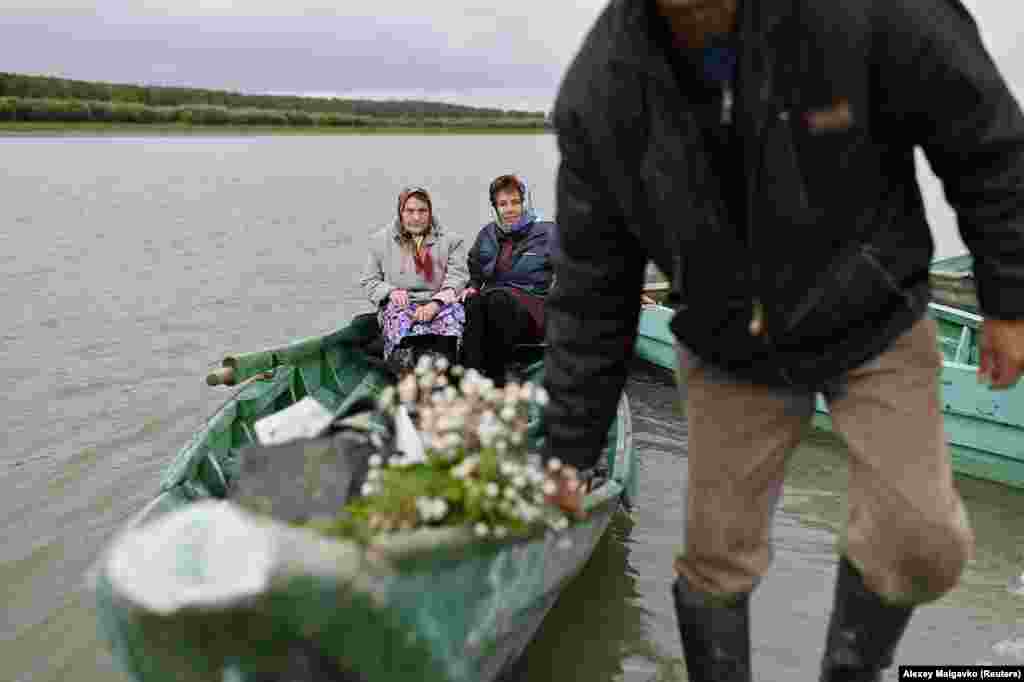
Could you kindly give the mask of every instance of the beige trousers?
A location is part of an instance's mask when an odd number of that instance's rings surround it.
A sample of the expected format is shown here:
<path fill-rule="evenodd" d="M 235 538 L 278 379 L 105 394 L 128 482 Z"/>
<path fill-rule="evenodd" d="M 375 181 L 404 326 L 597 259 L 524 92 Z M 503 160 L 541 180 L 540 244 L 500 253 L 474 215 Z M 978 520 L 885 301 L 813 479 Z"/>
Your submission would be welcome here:
<path fill-rule="evenodd" d="M 850 455 L 846 541 L 842 551 L 863 574 L 867 587 L 892 603 L 916 604 L 936 599 L 954 587 L 973 549 L 973 536 L 961 501 L 954 487 L 941 414 L 938 385 L 941 360 L 934 321 L 923 319 L 901 336 L 879 357 L 852 371 L 825 394 L 835 429 L 846 439 Z M 771 561 L 770 526 L 781 490 L 786 462 L 813 414 L 815 396 L 812 392 L 770 388 L 741 381 L 699 361 L 680 349 L 680 379 L 685 380 L 689 436 L 687 515 L 684 553 L 676 560 L 676 569 L 698 590 L 723 596 L 752 591 Z"/>

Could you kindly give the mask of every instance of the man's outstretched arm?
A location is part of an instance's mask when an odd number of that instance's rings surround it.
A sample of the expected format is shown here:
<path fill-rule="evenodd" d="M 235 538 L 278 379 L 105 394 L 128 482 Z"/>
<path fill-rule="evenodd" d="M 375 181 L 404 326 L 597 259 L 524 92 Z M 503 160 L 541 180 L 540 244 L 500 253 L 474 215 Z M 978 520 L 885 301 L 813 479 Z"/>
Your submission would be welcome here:
<path fill-rule="evenodd" d="M 557 183 L 557 237 L 552 259 L 556 283 L 546 302 L 546 328 L 545 387 L 551 399 L 544 414 L 547 431 L 546 455 L 582 469 L 596 464 L 617 408 L 633 352 L 639 314 L 639 303 L 647 257 L 638 239 L 628 229 L 576 118 L 564 113 L 556 119 L 561 157 Z"/>
<path fill-rule="evenodd" d="M 986 318 L 982 332 L 980 376 L 989 378 L 996 389 L 1013 385 L 1024 371 L 1024 115 L 983 43 L 975 21 L 959 0 L 897 1 L 878 5 L 875 69 L 880 83 L 879 94 L 889 119 L 904 121 L 902 129 L 921 145 L 934 171 L 941 178 L 947 199 L 956 211 L 960 233 L 973 256 L 980 306 Z"/>

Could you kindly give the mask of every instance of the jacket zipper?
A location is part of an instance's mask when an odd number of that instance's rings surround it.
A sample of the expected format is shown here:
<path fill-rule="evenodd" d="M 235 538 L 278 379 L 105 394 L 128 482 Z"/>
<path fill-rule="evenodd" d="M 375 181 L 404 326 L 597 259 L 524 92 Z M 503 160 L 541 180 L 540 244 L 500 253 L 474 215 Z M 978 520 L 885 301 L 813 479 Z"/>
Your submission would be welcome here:
<path fill-rule="evenodd" d="M 764 307 L 759 297 L 755 295 L 751 301 L 751 318 L 748 325 L 748 331 L 753 337 L 761 336 L 764 332 Z M 727 83 L 722 86 L 721 97 L 720 124 L 733 126 L 734 93 L 731 84 Z M 751 265 L 752 271 L 756 271 L 756 267 L 753 262 L 753 255 L 750 219 L 751 212 L 750 207 L 751 193 L 749 188 L 750 180 L 748 175 L 745 191 L 747 195 L 746 206 L 746 223 L 745 227 L 747 247 L 751 257 Z M 752 281 L 756 281 L 756 277 L 751 277 Z"/>
<path fill-rule="evenodd" d="M 722 86 L 721 92 L 722 98 L 721 102 L 720 123 L 723 125 L 732 125 L 733 121 L 733 113 L 734 95 L 733 90 L 730 84 L 727 83 Z"/>

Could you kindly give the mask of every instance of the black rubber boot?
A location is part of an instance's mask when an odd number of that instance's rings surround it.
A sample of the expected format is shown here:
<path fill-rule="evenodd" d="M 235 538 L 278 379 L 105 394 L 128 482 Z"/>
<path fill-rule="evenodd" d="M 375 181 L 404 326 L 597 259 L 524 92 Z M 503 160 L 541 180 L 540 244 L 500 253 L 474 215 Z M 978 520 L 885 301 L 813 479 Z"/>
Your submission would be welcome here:
<path fill-rule="evenodd" d="M 692 590 L 684 577 L 679 576 L 673 584 L 673 593 L 679 629 L 690 682 L 751 682 L 749 619 L 749 595 L 743 594 L 728 601 L 722 601 L 710 595 Z"/>
<path fill-rule="evenodd" d="M 888 604 L 866 587 L 860 573 L 845 557 L 840 560 L 833 607 L 822 665 L 821 682 L 881 682 L 883 670 L 892 664 L 895 650 L 909 621 L 913 608 Z"/>

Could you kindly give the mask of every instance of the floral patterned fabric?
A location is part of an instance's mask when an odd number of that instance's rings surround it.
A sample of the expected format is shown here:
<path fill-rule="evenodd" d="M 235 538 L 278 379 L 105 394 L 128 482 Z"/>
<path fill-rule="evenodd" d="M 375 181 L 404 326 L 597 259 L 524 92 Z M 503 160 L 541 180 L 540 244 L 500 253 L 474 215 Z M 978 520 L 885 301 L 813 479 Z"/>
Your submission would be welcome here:
<path fill-rule="evenodd" d="M 416 322 L 413 318 L 413 313 L 418 306 L 423 304 L 411 303 L 406 306 L 400 306 L 390 301 L 378 314 L 378 319 L 385 343 L 384 356 L 387 360 L 401 341 L 407 336 L 430 335 L 452 336 L 461 338 L 466 319 L 465 311 L 461 303 L 453 302 L 443 306 L 431 322 Z"/>

